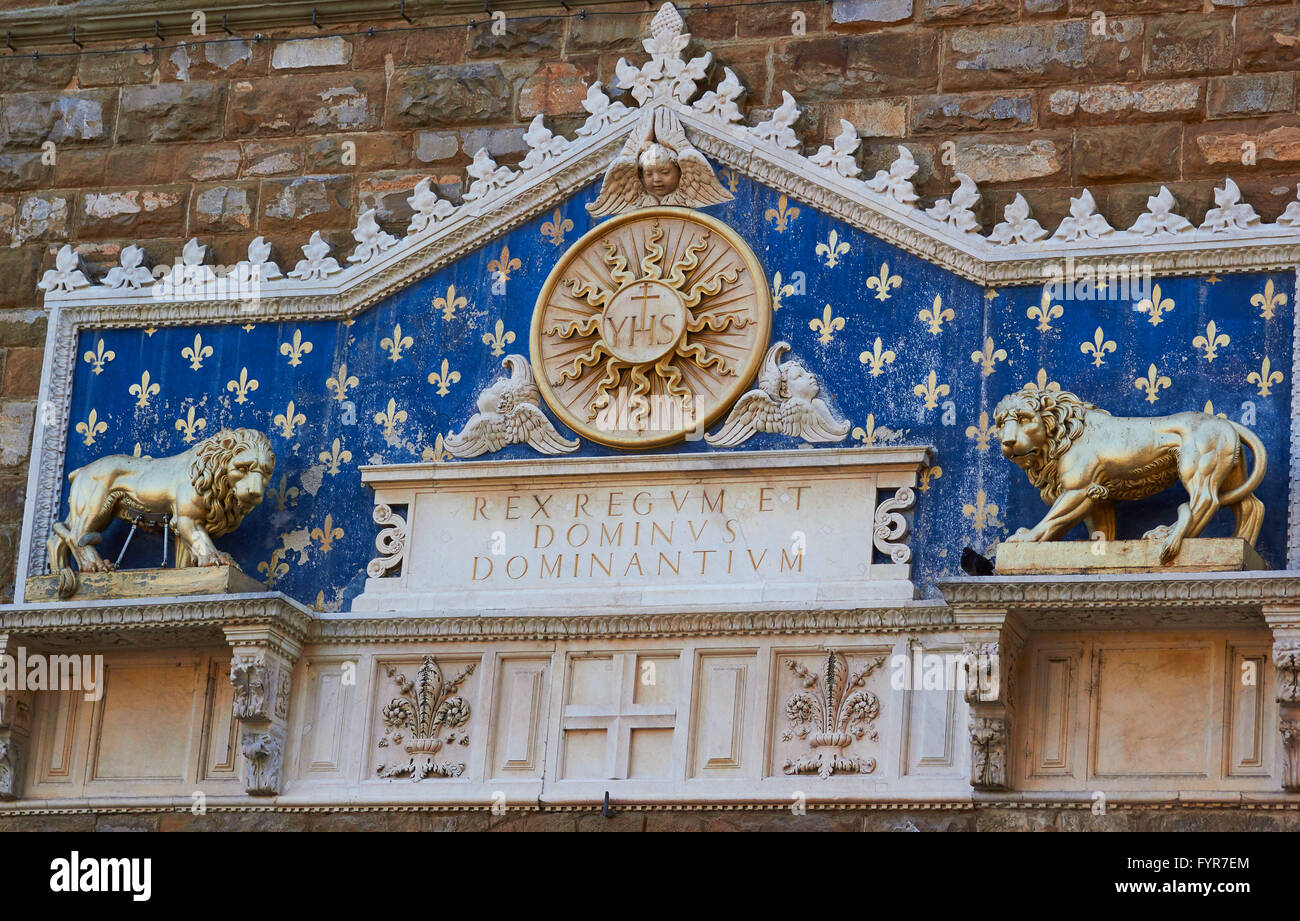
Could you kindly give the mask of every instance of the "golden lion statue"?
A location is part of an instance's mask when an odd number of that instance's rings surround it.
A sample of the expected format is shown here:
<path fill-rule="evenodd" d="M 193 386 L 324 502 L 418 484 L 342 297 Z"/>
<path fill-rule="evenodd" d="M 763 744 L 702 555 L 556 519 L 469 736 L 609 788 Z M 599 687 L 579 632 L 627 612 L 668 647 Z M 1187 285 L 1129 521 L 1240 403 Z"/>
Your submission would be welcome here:
<path fill-rule="evenodd" d="M 257 430 L 223 429 L 180 454 L 159 459 L 119 454 L 102 457 L 70 473 L 69 516 L 62 522 L 56 523 L 47 544 L 50 567 L 59 575 L 59 595 L 65 599 L 75 592 L 78 578 L 69 565 L 69 553 L 83 572 L 111 571 L 115 564 L 100 557 L 94 547 L 113 518 L 138 521 L 149 530 L 162 524 L 177 535 L 176 568 L 235 564 L 230 555 L 215 548 L 212 538 L 232 532 L 261 500 L 274 470 L 275 457 L 268 437 Z"/>
<path fill-rule="evenodd" d="M 1082 519 L 1090 532 L 1111 541 L 1115 536 L 1114 501 L 1146 498 L 1181 480 L 1189 499 L 1179 506 L 1176 523 L 1151 529 L 1143 537 L 1160 542 L 1160 560 L 1167 564 L 1177 556 L 1183 539 L 1199 535 L 1222 506 L 1232 507 L 1236 520 L 1235 535 L 1254 545 L 1262 524 L 1264 505 L 1253 493 L 1263 479 L 1267 460 L 1264 446 L 1251 430 L 1230 420 L 1199 412 L 1186 412 L 1160 417 L 1116 417 L 1068 392 L 1026 387 L 1003 398 L 994 409 L 994 424 L 1003 455 L 1020 467 L 1051 509 L 1034 528 L 1020 528 L 1008 541 L 1050 541 L 1062 536 Z M 1255 464 L 1248 474 L 1242 444 L 1249 447 Z"/>

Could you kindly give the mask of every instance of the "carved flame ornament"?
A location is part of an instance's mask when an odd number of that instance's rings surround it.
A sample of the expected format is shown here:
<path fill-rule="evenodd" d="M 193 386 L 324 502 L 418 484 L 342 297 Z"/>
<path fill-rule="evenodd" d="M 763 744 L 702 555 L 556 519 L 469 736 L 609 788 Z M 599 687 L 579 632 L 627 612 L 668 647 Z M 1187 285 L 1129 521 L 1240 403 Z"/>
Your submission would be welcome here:
<path fill-rule="evenodd" d="M 740 237 L 719 221 L 682 208 L 653 208 L 617 217 L 589 231 L 560 260 L 543 286 L 533 317 L 530 349 L 538 387 L 549 406 L 569 427 L 595 442 L 626 448 L 645 448 L 671 443 L 714 422 L 752 379 L 762 359 L 770 328 L 770 294 L 760 263 Z"/>

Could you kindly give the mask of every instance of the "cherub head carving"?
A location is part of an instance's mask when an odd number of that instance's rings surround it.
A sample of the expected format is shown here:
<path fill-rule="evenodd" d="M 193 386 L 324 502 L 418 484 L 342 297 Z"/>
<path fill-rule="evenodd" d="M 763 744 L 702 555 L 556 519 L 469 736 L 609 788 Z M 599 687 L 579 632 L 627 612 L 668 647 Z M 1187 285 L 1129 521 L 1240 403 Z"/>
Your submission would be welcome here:
<path fill-rule="evenodd" d="M 652 142 L 644 148 L 638 158 L 638 166 L 641 182 L 647 192 L 660 199 L 677 190 L 681 175 L 678 158 L 672 150 L 656 142 Z"/>
<path fill-rule="evenodd" d="M 820 388 L 815 376 L 797 358 L 782 363 L 779 358 L 791 348 L 787 342 L 777 342 L 767 351 L 757 382 L 757 388 L 740 397 L 719 432 L 704 436 L 707 443 L 717 447 L 734 447 L 758 432 L 775 432 L 799 437 L 808 442 L 833 442 L 842 440 L 849 430 L 849 422 L 836 419 L 823 400 L 819 398 Z"/>
<path fill-rule="evenodd" d="M 621 152 L 608 169 L 598 199 L 587 206 L 592 216 L 601 217 L 656 205 L 702 207 L 731 200 L 733 196 L 719 183 L 708 160 L 691 144 L 676 114 L 668 108 L 658 108 L 647 114 L 633 130 Z"/>

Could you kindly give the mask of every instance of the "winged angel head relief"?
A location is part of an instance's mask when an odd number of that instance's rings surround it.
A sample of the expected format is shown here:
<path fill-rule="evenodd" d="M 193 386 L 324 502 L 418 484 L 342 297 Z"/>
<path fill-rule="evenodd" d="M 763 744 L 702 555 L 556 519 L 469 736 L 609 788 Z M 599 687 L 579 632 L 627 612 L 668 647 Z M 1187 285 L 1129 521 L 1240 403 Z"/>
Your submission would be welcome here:
<path fill-rule="evenodd" d="M 687 207 L 703 207 L 731 200 L 733 196 L 720 184 L 706 158 L 692 145 L 675 113 L 668 108 L 656 108 L 639 123 L 620 153 L 607 170 L 600 194 L 595 202 L 587 206 L 594 217 L 603 217 L 653 205 L 675 205 Z"/>
<path fill-rule="evenodd" d="M 510 354 L 502 360 L 511 373 L 482 391 L 476 401 L 478 412 L 471 417 L 460 432 L 449 435 L 443 444 L 452 457 L 467 458 L 501 450 L 508 445 L 525 442 L 541 453 L 549 455 L 571 453 L 578 448 L 580 442 L 563 438 L 539 407 L 541 400 L 528 362 L 522 355 Z"/>
<path fill-rule="evenodd" d="M 777 342 L 768 350 L 758 377 L 758 387 L 740 397 L 720 431 L 705 437 L 706 442 L 717 447 L 732 447 L 742 443 L 758 432 L 775 433 L 797 436 L 808 442 L 834 442 L 842 440 L 849 431 L 850 424 L 836 419 L 824 401 L 819 398 L 820 388 L 816 378 L 797 359 L 782 363 L 778 359 L 791 348 L 787 342 Z"/>

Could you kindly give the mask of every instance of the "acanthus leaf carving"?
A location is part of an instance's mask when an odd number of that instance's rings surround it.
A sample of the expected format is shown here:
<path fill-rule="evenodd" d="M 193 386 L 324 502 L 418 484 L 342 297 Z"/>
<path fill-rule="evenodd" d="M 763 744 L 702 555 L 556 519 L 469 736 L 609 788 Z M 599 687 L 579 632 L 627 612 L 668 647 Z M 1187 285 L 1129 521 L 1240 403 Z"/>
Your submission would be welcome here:
<path fill-rule="evenodd" d="M 59 292 L 70 292 L 80 288 L 88 287 L 92 284 L 83 268 L 80 256 L 66 243 L 56 254 L 55 267 L 46 271 L 37 287 L 48 293 Z"/>
<path fill-rule="evenodd" d="M 241 731 L 241 749 L 244 759 L 244 782 L 246 792 L 251 795 L 270 796 L 278 795 L 281 791 L 285 735 L 283 730 L 276 726 L 254 727 L 244 726 Z"/>
<path fill-rule="evenodd" d="M 473 180 L 463 197 L 465 201 L 474 201 L 483 199 L 500 190 L 520 174 L 506 166 L 498 166 L 489 154 L 486 148 L 480 148 L 474 156 L 473 161 L 467 168 L 467 173 Z"/>
<path fill-rule="evenodd" d="M 264 655 L 236 655 L 231 663 L 230 680 L 234 690 L 233 713 L 236 719 L 245 720 L 269 720 L 268 708 L 271 676 L 269 667 Z"/>
<path fill-rule="evenodd" d="M 840 119 L 841 131 L 834 139 L 832 145 L 824 145 L 808 159 L 815 165 L 832 170 L 842 177 L 849 178 L 856 177 L 861 171 L 856 162 L 855 154 L 860 145 L 861 140 L 854 125 L 846 119 Z"/>
<path fill-rule="evenodd" d="M 1173 211 L 1177 201 L 1163 184 L 1156 196 L 1147 197 L 1148 212 L 1138 217 L 1130 229 L 1130 233 L 1139 233 L 1145 236 L 1178 234 L 1191 232 L 1194 228 L 1189 220 Z"/>
<path fill-rule="evenodd" d="M 1243 201 L 1239 188 L 1231 178 L 1225 178 L 1223 187 L 1214 189 L 1215 207 L 1208 210 L 1199 229 L 1217 233 L 1225 233 L 1235 230 L 1247 230 L 1260 224 L 1260 218 L 1251 205 Z"/>
<path fill-rule="evenodd" d="M 699 113 L 713 116 L 727 125 L 737 125 L 743 121 L 743 114 L 737 104 L 746 91 L 730 67 L 724 67 L 724 78 L 716 89 L 705 92 L 692 108 Z"/>
<path fill-rule="evenodd" d="M 537 169 L 557 160 L 563 155 L 569 144 L 567 139 L 550 131 L 544 124 L 543 115 L 539 113 L 533 119 L 523 137 L 530 150 L 521 163 L 522 169 L 527 170 Z"/>
<path fill-rule="evenodd" d="M 632 111 L 621 102 L 613 101 L 608 97 L 602 88 L 602 84 L 597 80 L 588 88 L 582 104 L 588 115 L 583 125 L 577 129 L 577 134 L 583 138 L 600 133 Z"/>
<path fill-rule="evenodd" d="M 870 191 L 887 196 L 900 204 L 913 205 L 917 202 L 918 197 L 910 180 L 919 169 L 910 150 L 902 145 L 898 145 L 899 155 L 891 164 L 888 170 L 879 170 L 872 179 L 866 181 L 865 185 Z"/>
<path fill-rule="evenodd" d="M 1082 239 L 1099 239 L 1104 236 L 1114 233 L 1114 229 L 1101 214 L 1097 213 L 1095 201 L 1090 191 L 1085 188 L 1079 197 L 1070 198 L 1070 215 L 1062 220 L 1052 238 L 1066 242 L 1076 242 Z"/>
<path fill-rule="evenodd" d="M 126 245 L 120 253 L 120 264 L 110 269 L 103 280 L 103 286 L 115 290 L 124 289 L 139 289 L 153 282 L 153 275 L 149 268 L 143 265 L 145 252 L 139 247 L 134 245 Z"/>
<path fill-rule="evenodd" d="M 772 112 L 771 117 L 750 129 L 754 136 L 763 142 L 784 150 L 797 150 L 800 145 L 798 137 L 792 127 L 802 114 L 793 96 L 787 91 L 782 90 L 782 103 Z"/>
<path fill-rule="evenodd" d="M 270 243 L 266 241 L 264 237 L 259 235 L 250 242 L 247 251 L 248 260 L 239 262 L 236 266 L 237 275 L 242 281 L 256 278 L 262 281 L 268 281 L 282 278 L 283 274 L 279 266 L 271 260 L 272 247 Z"/>
<path fill-rule="evenodd" d="M 352 255 L 348 257 L 348 262 L 364 265 L 376 259 L 397 244 L 397 239 L 380 228 L 375 217 L 376 209 L 370 208 L 360 214 L 357 226 L 352 233 L 358 244 Z"/>
<path fill-rule="evenodd" d="M 979 223 L 972 209 L 978 203 L 980 196 L 976 185 L 970 177 L 963 173 L 957 173 L 956 178 L 960 185 L 948 199 L 940 199 L 930 208 L 925 211 L 926 215 L 962 234 L 977 233 L 979 229 Z"/>
<path fill-rule="evenodd" d="M 1004 208 L 1004 221 L 994 226 L 990 238 L 993 242 L 1003 245 L 1018 243 L 1032 243 L 1037 242 L 1047 236 L 1047 232 L 1042 228 L 1039 222 L 1030 217 L 1030 208 L 1022 194 L 1017 193 L 1013 201 Z"/>
<path fill-rule="evenodd" d="M 969 720 L 968 727 L 971 745 L 971 786 L 979 790 L 1004 790 L 1007 786 L 1007 759 L 1009 743 L 1009 730 L 1005 717 L 989 716 L 974 716 Z"/>
<path fill-rule="evenodd" d="M 417 183 L 411 196 L 407 198 L 407 202 L 412 208 L 414 213 L 407 229 L 408 236 L 423 233 L 432 229 L 439 222 L 450 216 L 456 208 L 450 201 L 440 198 L 431 188 L 432 179 L 425 177 Z"/>
<path fill-rule="evenodd" d="M 652 60 L 638 67 L 620 57 L 615 66 L 617 86 L 630 92 L 639 105 L 656 100 L 671 99 L 683 104 L 689 103 L 697 88 L 697 83 L 704 79 L 712 59 L 711 52 L 685 61 L 683 53 L 689 44 L 691 36 L 683 31 L 684 21 L 672 3 L 664 3 L 651 22 L 651 36 L 643 41 L 644 50 Z"/>
<path fill-rule="evenodd" d="M 336 259 L 329 255 L 330 251 L 329 244 L 324 241 L 319 231 L 313 231 L 308 243 L 302 247 L 305 258 L 299 261 L 289 275 L 305 281 L 322 280 L 328 276 L 343 271 Z"/>

